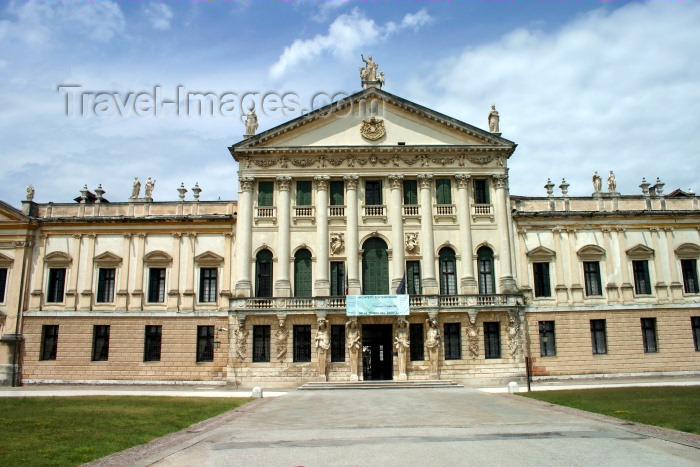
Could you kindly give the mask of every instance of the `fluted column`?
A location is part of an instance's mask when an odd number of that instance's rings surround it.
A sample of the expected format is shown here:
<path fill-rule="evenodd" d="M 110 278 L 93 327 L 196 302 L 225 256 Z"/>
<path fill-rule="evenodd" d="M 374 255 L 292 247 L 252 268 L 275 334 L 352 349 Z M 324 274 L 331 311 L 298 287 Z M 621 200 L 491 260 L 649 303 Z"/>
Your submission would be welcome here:
<path fill-rule="evenodd" d="M 348 294 L 353 295 L 361 294 L 361 286 L 359 278 L 359 258 L 358 254 L 359 248 L 358 215 L 358 195 L 357 193 L 358 175 L 348 175 L 344 177 L 347 187 L 346 235 L 347 269 Z"/>
<path fill-rule="evenodd" d="M 291 297 L 290 266 L 290 191 L 291 177 L 287 176 L 277 176 L 278 194 L 277 218 L 278 222 L 277 247 L 277 279 L 275 283 L 275 296 L 280 297 Z"/>
<path fill-rule="evenodd" d="M 474 269 L 473 250 L 471 226 L 471 206 L 469 194 L 470 176 L 466 174 L 458 174 L 454 176 L 457 182 L 458 194 L 457 219 L 458 220 L 460 241 L 462 254 L 462 276 L 460 282 L 461 293 L 466 294 L 473 294 L 478 292 L 477 282 L 474 275 Z"/>
<path fill-rule="evenodd" d="M 252 190 L 254 182 L 254 177 L 240 177 L 239 182 L 240 187 L 238 203 L 235 252 L 236 252 L 236 277 L 238 278 L 235 287 L 235 295 L 238 297 L 247 297 L 251 296 L 252 287 L 251 282 L 252 229 L 253 209 L 253 197 Z"/>
<path fill-rule="evenodd" d="M 404 234 L 402 210 L 402 185 L 403 175 L 388 175 L 391 190 L 390 199 L 390 204 L 388 212 L 388 219 L 392 229 L 391 235 L 392 241 L 392 279 L 391 288 L 394 292 L 398 287 L 404 274 L 405 266 Z"/>
<path fill-rule="evenodd" d="M 512 256 L 509 232 L 509 218 L 506 185 L 507 187 L 508 175 L 493 175 L 494 184 L 496 189 L 496 201 L 495 206 L 498 211 L 497 216 L 498 223 L 499 241 L 500 275 L 499 279 L 500 293 L 515 292 L 516 286 L 512 273 Z"/>
<path fill-rule="evenodd" d="M 435 252 L 433 231 L 432 196 L 432 175 L 428 174 L 419 174 L 418 178 L 420 186 L 421 240 L 421 245 L 422 265 L 421 263 L 423 294 L 435 294 L 439 293 L 439 289 L 435 274 Z"/>
<path fill-rule="evenodd" d="M 329 176 L 314 176 L 316 183 L 316 203 L 317 243 L 316 280 L 314 286 L 316 296 L 326 296 L 330 295 L 329 267 L 329 234 L 328 211 L 328 186 Z"/>

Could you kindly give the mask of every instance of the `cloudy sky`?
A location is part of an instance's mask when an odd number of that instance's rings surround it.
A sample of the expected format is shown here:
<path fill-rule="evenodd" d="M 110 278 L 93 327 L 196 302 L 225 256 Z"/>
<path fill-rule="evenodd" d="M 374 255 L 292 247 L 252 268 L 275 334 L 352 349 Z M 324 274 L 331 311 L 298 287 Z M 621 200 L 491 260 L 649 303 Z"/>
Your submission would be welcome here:
<path fill-rule="evenodd" d="M 244 103 L 231 100 L 224 111 L 187 114 L 172 103 L 156 114 L 134 100 L 138 93 L 154 94 L 157 87 L 162 99 L 176 101 L 178 90 L 257 99 L 267 93 L 298 96 L 293 111 L 261 115 L 260 131 L 278 125 L 311 107 L 312 97 L 319 94 L 352 93 L 359 90 L 360 54 L 372 54 L 386 75 L 385 90 L 485 129 L 490 103 L 495 103 L 500 113 L 502 135 L 520 145 L 510 161 L 512 195 L 542 195 L 547 177 L 558 184 L 565 176 L 574 195 L 590 195 L 593 170 L 605 174 L 613 168 L 622 194 L 639 193 L 640 180 L 661 178 L 667 187 L 700 190 L 700 1 L 464 1 L 458 2 L 321 0 L 170 2 L 3 1 L 0 6 L 0 199 L 18 207 L 28 184 L 36 186 L 36 202 L 66 202 L 77 196 L 84 183 L 92 190 L 101 183 L 110 201 L 123 201 L 129 196 L 133 177 L 156 179 L 155 200 L 174 200 L 181 181 L 188 188 L 199 182 L 203 199 L 236 199 L 237 167 L 226 147 L 240 140 L 244 130 L 239 110 Z M 121 100 L 121 105 L 79 96 L 78 91 L 87 94 L 109 93 Z"/>

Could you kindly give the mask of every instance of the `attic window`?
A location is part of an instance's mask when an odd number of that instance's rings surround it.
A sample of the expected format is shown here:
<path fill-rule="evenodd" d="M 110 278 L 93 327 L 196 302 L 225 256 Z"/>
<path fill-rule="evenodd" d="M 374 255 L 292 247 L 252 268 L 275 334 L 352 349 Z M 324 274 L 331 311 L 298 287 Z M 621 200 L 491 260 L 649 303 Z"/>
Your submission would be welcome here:
<path fill-rule="evenodd" d="M 400 146 L 405 146 L 406 143 L 401 141 L 399 141 L 398 144 Z"/>

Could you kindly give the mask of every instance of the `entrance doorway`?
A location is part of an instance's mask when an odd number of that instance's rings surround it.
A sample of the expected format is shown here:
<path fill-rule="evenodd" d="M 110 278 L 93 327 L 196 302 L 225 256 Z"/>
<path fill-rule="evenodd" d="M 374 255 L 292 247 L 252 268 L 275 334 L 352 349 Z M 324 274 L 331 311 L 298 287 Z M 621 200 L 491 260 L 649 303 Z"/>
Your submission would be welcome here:
<path fill-rule="evenodd" d="M 363 380 L 391 380 L 393 377 L 393 359 L 392 328 L 392 324 L 384 324 L 380 325 L 362 325 L 363 373 Z"/>

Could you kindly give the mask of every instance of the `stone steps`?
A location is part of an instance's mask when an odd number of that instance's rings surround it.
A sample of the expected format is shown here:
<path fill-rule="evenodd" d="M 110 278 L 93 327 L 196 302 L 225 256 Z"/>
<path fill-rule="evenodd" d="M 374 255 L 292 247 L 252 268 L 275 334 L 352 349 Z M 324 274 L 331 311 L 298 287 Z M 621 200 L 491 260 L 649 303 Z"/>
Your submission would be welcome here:
<path fill-rule="evenodd" d="M 300 390 L 324 390 L 347 389 L 407 389 L 430 388 L 462 388 L 463 386 L 451 380 L 428 380 L 396 381 L 390 380 L 388 381 L 340 381 L 318 382 L 309 382 L 299 387 Z"/>

